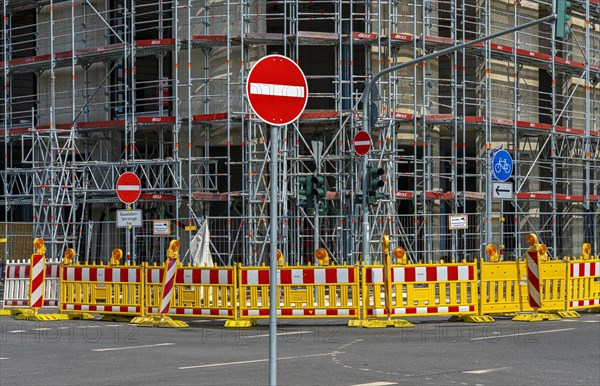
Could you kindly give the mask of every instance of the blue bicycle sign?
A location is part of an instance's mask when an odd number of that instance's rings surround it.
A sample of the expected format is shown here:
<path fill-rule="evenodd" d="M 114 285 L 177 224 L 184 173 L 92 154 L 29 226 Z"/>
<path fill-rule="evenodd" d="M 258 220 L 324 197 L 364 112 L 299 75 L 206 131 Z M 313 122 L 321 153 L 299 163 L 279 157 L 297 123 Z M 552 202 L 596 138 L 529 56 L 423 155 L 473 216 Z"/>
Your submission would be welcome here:
<path fill-rule="evenodd" d="M 492 165 L 493 176 L 494 180 L 501 181 L 506 181 L 511 177 L 513 168 L 513 161 L 511 155 L 505 150 L 498 150 L 492 153 Z"/>

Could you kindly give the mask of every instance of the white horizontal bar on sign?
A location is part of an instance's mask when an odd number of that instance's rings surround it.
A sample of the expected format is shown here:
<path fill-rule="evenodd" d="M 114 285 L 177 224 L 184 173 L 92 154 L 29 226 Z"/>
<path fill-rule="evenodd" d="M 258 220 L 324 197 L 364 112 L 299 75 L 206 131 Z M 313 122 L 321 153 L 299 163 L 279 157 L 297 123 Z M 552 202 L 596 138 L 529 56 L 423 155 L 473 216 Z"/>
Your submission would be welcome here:
<path fill-rule="evenodd" d="M 250 83 L 250 94 L 275 96 L 304 98 L 305 88 L 300 86 L 284 85 L 274 84 L 260 83 Z"/>
<path fill-rule="evenodd" d="M 117 188 L 118 190 L 123 191 L 135 191 L 140 190 L 140 186 L 138 185 L 119 185 Z"/>
<path fill-rule="evenodd" d="M 371 144 L 370 141 L 355 141 L 354 143 L 355 147 L 356 145 L 360 146 L 365 145 L 369 145 Z"/>

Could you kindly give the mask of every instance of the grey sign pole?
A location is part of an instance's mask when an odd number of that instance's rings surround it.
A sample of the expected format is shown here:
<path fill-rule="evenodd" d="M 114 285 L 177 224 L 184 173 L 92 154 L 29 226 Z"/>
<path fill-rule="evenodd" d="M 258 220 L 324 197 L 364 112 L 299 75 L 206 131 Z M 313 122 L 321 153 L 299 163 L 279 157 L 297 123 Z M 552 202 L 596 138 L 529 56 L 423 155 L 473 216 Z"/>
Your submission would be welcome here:
<path fill-rule="evenodd" d="M 277 284 L 277 233 L 278 229 L 277 224 L 278 170 L 278 136 L 279 128 L 276 126 L 271 126 L 271 154 L 270 172 L 271 176 L 270 203 L 270 284 L 269 289 L 270 293 L 269 310 L 269 382 L 270 386 L 276 386 L 277 360 L 277 305 L 278 301 Z"/>
<path fill-rule="evenodd" d="M 473 40 L 440 50 L 413 60 L 389 67 L 379 72 L 372 77 L 366 85 L 361 98 L 363 105 L 362 130 L 369 132 L 369 111 L 371 100 L 371 92 L 377 81 L 386 74 L 450 53 L 508 34 L 531 27 L 544 22 L 556 20 L 557 16 L 554 13 L 543 18 L 539 19 L 505 30 Z M 366 155 L 362 163 L 363 187 L 363 191 L 362 214 L 363 218 L 362 229 L 362 256 L 363 260 L 366 264 L 370 264 L 371 260 L 369 255 L 370 251 L 370 241 L 368 213 L 368 204 L 366 204 L 367 182 L 367 159 Z M 488 189 L 488 196 L 490 195 Z"/>

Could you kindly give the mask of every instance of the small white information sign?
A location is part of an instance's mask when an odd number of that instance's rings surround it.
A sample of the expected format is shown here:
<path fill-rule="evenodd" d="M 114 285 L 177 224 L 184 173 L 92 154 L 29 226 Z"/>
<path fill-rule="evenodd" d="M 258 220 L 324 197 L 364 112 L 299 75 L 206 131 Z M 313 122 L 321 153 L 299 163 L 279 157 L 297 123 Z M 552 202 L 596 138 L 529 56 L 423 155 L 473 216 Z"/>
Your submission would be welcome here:
<path fill-rule="evenodd" d="M 153 235 L 170 235 L 171 233 L 170 224 L 170 220 L 153 220 Z"/>
<path fill-rule="evenodd" d="M 513 186 L 511 182 L 494 182 L 493 185 L 493 195 L 492 197 L 496 199 L 512 199 L 513 197 Z"/>
<path fill-rule="evenodd" d="M 451 214 L 453 215 L 449 215 L 449 228 L 450 230 L 454 230 L 467 229 L 468 227 L 468 218 L 466 214 Z"/>
<path fill-rule="evenodd" d="M 117 228 L 138 227 L 142 227 L 142 210 L 117 210 Z"/>

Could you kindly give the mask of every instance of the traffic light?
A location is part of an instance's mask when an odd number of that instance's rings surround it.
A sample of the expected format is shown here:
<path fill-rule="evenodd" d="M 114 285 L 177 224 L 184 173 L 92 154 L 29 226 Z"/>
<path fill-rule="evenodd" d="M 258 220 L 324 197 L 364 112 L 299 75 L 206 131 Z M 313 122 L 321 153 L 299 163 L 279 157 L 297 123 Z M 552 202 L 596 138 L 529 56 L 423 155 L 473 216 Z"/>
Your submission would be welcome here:
<path fill-rule="evenodd" d="M 557 16 L 555 28 L 555 38 L 563 38 L 571 32 L 568 22 L 571 18 L 570 14 L 571 3 L 566 0 L 556 0 L 556 10 Z"/>
<path fill-rule="evenodd" d="M 320 215 L 325 215 L 328 213 L 326 200 L 326 193 L 328 189 L 326 177 L 321 175 L 316 175 L 311 178 L 312 188 L 312 195 L 316 198 L 318 210 Z"/>
<path fill-rule="evenodd" d="M 377 191 L 385 185 L 385 183 L 381 178 L 385 173 L 384 169 L 378 167 L 372 166 L 367 166 L 367 170 L 368 186 L 367 184 L 368 189 L 369 203 L 374 203 L 378 200 L 384 198 L 384 194 Z"/>
<path fill-rule="evenodd" d="M 308 215 L 312 216 L 315 212 L 314 205 L 314 192 L 312 178 L 307 176 L 303 176 L 298 179 L 301 187 L 298 193 L 306 198 L 299 201 L 299 206 L 305 209 Z"/>

